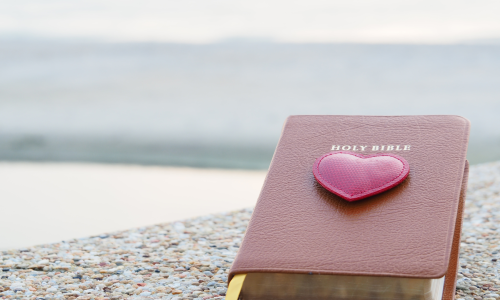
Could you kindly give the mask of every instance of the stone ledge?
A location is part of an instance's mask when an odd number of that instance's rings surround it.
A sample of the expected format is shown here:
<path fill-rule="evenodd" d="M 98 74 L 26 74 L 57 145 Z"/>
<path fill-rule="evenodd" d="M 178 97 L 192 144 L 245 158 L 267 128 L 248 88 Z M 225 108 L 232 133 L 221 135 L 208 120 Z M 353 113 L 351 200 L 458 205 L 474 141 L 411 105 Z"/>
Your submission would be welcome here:
<path fill-rule="evenodd" d="M 0 295 L 5 298 L 51 299 L 60 298 L 88 300 L 93 299 L 122 299 L 131 297 L 141 299 L 223 299 L 225 295 L 228 271 L 239 247 L 251 213 L 251 208 L 230 213 L 211 215 L 185 221 L 140 228 L 24 249 L 0 251 Z M 500 278 L 498 273 L 500 253 L 500 162 L 471 166 L 463 230 L 459 271 L 457 285 L 457 299 L 500 299 Z"/>

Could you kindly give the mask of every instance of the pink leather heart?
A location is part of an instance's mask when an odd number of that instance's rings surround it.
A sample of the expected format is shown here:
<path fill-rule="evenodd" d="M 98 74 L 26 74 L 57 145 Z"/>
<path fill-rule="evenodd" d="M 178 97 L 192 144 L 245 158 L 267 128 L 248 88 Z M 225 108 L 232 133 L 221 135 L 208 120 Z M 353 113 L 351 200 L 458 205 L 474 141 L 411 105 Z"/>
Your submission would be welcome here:
<path fill-rule="evenodd" d="M 394 187 L 402 182 L 409 175 L 409 163 L 403 158 L 396 155 L 387 153 L 364 156 L 357 153 L 342 151 L 337 151 L 328 153 L 316 159 L 313 169 L 313 173 L 316 179 L 324 188 L 348 201 L 354 201 L 378 194 Z"/>

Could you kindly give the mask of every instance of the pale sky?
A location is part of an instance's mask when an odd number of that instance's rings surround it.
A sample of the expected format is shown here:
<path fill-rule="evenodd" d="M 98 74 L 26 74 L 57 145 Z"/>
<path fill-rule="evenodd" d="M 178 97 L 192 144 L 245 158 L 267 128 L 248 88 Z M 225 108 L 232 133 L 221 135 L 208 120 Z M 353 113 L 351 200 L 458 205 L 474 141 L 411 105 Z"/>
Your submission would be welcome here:
<path fill-rule="evenodd" d="M 301 43 L 306 42 L 323 43 L 340 42 L 383 43 L 430 43 L 447 44 L 500 38 L 500 0 L 480 0 L 470 1 L 456 0 L 315 0 L 200 0 L 130 0 L 0 0 L 0 37 L 33 36 L 57 38 L 87 38 L 114 41 L 142 41 L 196 43 L 210 43 L 233 38 L 267 39 L 279 42 Z"/>

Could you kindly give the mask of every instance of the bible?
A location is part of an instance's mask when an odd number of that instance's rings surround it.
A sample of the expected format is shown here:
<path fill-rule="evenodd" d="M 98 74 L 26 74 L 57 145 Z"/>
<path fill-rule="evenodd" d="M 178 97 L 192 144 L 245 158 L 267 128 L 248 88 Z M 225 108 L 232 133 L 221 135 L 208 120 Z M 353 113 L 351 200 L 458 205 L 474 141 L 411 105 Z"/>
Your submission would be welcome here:
<path fill-rule="evenodd" d="M 430 116 L 290 116 L 286 121 L 258 200 L 241 246 L 231 268 L 226 299 L 261 300 L 279 299 L 344 300 L 417 300 L 454 300 L 458 262 L 462 216 L 467 183 L 468 167 L 466 156 L 470 125 L 467 120 L 457 115 Z"/>

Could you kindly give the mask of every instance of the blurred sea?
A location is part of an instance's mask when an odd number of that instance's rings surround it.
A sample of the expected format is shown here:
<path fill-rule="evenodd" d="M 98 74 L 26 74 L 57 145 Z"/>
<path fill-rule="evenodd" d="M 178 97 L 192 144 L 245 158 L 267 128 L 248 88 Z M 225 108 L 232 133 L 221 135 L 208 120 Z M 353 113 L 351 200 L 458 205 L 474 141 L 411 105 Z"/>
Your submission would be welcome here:
<path fill-rule="evenodd" d="M 500 159 L 500 45 L 381 45 L 359 44 L 283 44 L 258 41 L 238 40 L 202 45 L 155 43 L 104 43 L 77 40 L 1 39 L 0 44 L 0 160 L 73 161 L 170 165 L 204 167 L 264 169 L 268 167 L 285 118 L 293 114 L 350 114 L 387 115 L 410 114 L 455 114 L 464 116 L 472 122 L 471 141 L 468 156 L 472 164 Z"/>

